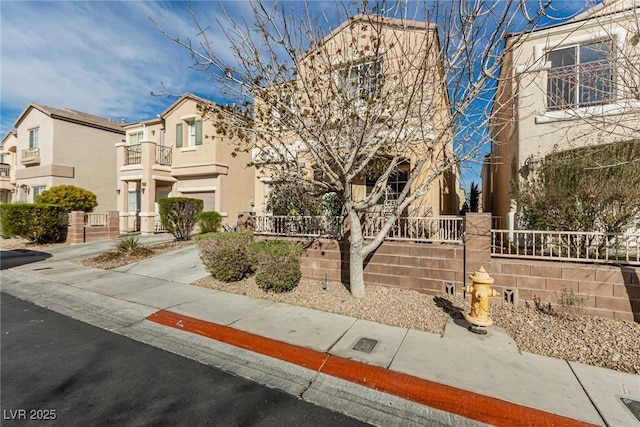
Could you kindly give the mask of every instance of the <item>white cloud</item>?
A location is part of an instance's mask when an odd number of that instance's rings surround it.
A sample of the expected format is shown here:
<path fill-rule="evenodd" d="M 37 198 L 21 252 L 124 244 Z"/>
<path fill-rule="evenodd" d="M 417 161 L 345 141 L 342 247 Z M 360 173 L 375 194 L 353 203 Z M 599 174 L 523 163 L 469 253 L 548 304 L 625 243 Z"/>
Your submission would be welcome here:
<path fill-rule="evenodd" d="M 123 2 L 4 2 L 0 3 L 1 29 L 1 84 L 2 136 L 11 128 L 18 115 L 31 101 L 57 107 L 67 107 L 106 117 L 124 117 L 129 121 L 153 117 L 171 103 L 172 99 L 152 96 L 151 92 L 162 92 L 162 82 L 170 93 L 178 94 L 189 90 L 206 96 L 211 91 L 211 84 L 205 81 L 206 76 L 189 68 L 192 62 L 188 52 L 161 34 L 147 17 L 152 16 L 171 33 L 181 38 L 194 37 L 197 32 L 183 3 Z M 197 10 L 211 10 L 215 13 L 217 3 L 197 3 Z"/>

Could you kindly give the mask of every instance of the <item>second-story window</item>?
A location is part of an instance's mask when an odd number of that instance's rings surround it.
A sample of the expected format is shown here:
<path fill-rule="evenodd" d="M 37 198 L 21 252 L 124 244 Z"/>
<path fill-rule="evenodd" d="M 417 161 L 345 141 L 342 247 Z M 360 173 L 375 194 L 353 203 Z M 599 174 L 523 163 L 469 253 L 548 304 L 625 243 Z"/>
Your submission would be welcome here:
<path fill-rule="evenodd" d="M 202 131 L 202 120 L 193 120 L 191 121 L 186 121 L 186 126 L 183 126 L 182 122 L 177 123 L 176 128 L 176 147 L 194 147 L 198 145 L 202 145 L 203 136 Z M 184 139 L 183 130 L 186 127 L 187 132 L 186 139 Z"/>
<path fill-rule="evenodd" d="M 558 110 L 611 103 L 616 98 L 615 81 L 616 77 L 615 66 L 612 60 L 613 44 L 612 40 L 601 40 L 583 44 L 560 48 L 547 53 L 547 61 L 551 62 L 551 68 L 548 73 L 547 92 L 548 110 Z"/>
<path fill-rule="evenodd" d="M 343 97 L 350 100 L 362 98 L 377 98 L 380 92 L 382 65 L 380 61 L 367 61 L 345 67 L 339 70 L 338 74 L 337 85 Z"/>
<path fill-rule="evenodd" d="M 136 132 L 132 133 L 129 134 L 129 145 L 138 145 L 142 139 L 143 137 L 143 133 L 141 130 L 140 132 Z"/>
<path fill-rule="evenodd" d="M 39 128 L 34 128 L 29 130 L 29 149 L 34 149 L 39 147 Z"/>

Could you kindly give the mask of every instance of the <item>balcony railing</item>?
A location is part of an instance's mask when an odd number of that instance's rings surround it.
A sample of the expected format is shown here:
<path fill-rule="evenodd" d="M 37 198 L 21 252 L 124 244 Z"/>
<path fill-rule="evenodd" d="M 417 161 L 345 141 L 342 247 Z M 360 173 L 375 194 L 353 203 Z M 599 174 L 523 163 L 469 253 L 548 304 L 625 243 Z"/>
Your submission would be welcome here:
<path fill-rule="evenodd" d="M 387 240 L 393 240 L 423 242 L 454 243 L 458 244 L 462 243 L 464 228 L 464 218 L 455 216 L 440 216 L 438 217 L 401 217 L 397 219 L 387 234 Z M 372 238 L 381 231 L 388 218 L 381 216 L 366 217 L 364 227 L 364 234 L 365 238 Z"/>
<path fill-rule="evenodd" d="M 7 164 L 0 164 L 0 178 L 8 178 L 10 175 L 11 165 Z"/>
<path fill-rule="evenodd" d="M 608 60 L 603 60 L 552 68 L 548 71 L 547 90 L 548 110 L 559 110 L 605 104 L 615 101 L 616 97 L 617 74 L 615 64 Z"/>
<path fill-rule="evenodd" d="M 492 230 L 492 255 L 500 257 L 523 258 L 600 263 L 610 263 L 640 265 L 640 233 L 619 233 L 575 232 L 535 231 L 525 230 Z"/>
<path fill-rule="evenodd" d="M 255 217 L 255 228 L 254 233 L 261 235 L 273 235 L 293 237 L 321 237 L 340 238 L 342 234 L 342 222 L 340 217 L 310 216 L 282 216 L 260 215 Z"/>
<path fill-rule="evenodd" d="M 135 145 L 125 146 L 125 165 L 141 164 L 142 160 L 141 149 L 140 143 Z"/>
<path fill-rule="evenodd" d="M 172 151 L 171 147 L 161 146 L 156 146 L 156 150 L 155 163 L 161 165 L 167 166 L 171 166 L 172 162 Z"/>
<path fill-rule="evenodd" d="M 85 216 L 85 226 L 107 226 L 108 224 L 108 214 L 86 213 Z"/>
<path fill-rule="evenodd" d="M 40 148 L 32 148 L 30 149 L 26 149 L 22 150 L 21 155 L 21 163 L 25 165 L 32 164 L 40 164 Z"/>

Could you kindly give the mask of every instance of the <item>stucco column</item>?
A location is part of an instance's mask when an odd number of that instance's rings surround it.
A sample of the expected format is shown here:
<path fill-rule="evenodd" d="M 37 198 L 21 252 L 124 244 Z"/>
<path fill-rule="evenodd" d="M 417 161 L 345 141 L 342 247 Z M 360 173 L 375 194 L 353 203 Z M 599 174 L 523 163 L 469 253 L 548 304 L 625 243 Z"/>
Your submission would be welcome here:
<path fill-rule="evenodd" d="M 126 153 L 126 144 L 122 142 L 115 144 L 116 150 L 116 163 L 117 183 L 117 187 L 115 190 L 117 194 L 116 201 L 116 208 L 119 212 L 119 229 L 120 233 L 124 233 L 128 231 L 128 183 L 122 180 L 121 168 L 125 165 Z"/>
<path fill-rule="evenodd" d="M 155 198 L 156 186 L 153 177 L 153 166 L 155 162 L 155 156 L 156 142 L 148 140 L 144 140 L 140 142 L 141 148 L 142 175 L 141 188 L 141 195 L 140 230 L 142 235 L 147 235 L 154 234 L 155 208 Z"/>
<path fill-rule="evenodd" d="M 490 273 L 491 261 L 491 213 L 466 213 L 465 218 L 465 268 L 467 276 L 478 270 L 480 266 L 484 266 L 486 270 Z M 469 277 L 465 277 L 465 282 L 468 278 Z"/>

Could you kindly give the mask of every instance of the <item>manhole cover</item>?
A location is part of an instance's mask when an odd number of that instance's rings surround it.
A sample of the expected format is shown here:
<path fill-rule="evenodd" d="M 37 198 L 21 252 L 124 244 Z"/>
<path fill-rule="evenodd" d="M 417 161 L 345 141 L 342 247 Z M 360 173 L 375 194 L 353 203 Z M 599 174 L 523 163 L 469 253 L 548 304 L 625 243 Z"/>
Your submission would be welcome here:
<path fill-rule="evenodd" d="M 640 401 L 636 401 L 631 399 L 625 398 L 621 398 L 622 402 L 626 405 L 633 415 L 640 421 Z"/>
<path fill-rule="evenodd" d="M 353 349 L 359 351 L 363 352 L 370 353 L 378 342 L 378 341 L 373 339 L 367 338 L 362 338 L 354 345 Z"/>

